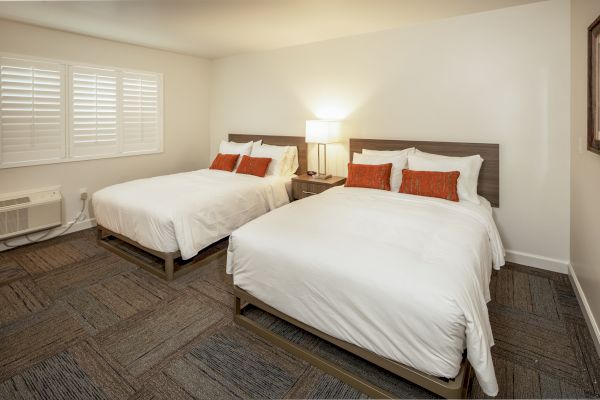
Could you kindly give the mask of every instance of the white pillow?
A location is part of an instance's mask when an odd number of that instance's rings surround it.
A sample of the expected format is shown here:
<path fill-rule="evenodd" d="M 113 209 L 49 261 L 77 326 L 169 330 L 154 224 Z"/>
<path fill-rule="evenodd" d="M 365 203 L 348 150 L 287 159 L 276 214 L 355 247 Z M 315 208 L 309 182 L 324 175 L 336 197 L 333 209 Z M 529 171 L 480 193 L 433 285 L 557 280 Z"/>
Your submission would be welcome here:
<path fill-rule="evenodd" d="M 221 141 L 219 148 L 219 153 L 224 154 L 238 154 L 240 155 L 238 159 L 234 170 L 236 170 L 240 163 L 243 156 L 246 155 L 250 155 L 253 147 L 253 142 L 243 143 L 230 142 L 226 141 Z"/>
<path fill-rule="evenodd" d="M 357 164 L 378 165 L 390 163 L 392 164 L 392 168 L 390 180 L 391 192 L 399 192 L 402 179 L 402 170 L 407 166 L 407 157 L 405 154 L 393 155 L 373 155 L 357 153 L 354 153 L 352 163 Z"/>
<path fill-rule="evenodd" d="M 413 147 L 409 148 L 408 148 L 401 150 L 374 150 L 364 149 L 362 150 L 362 154 L 369 155 L 381 155 L 388 156 L 399 155 L 403 155 L 407 156 L 414 153 L 417 150 Z"/>
<path fill-rule="evenodd" d="M 288 176 L 294 175 L 298 169 L 299 167 L 299 163 L 298 150 L 297 146 L 290 146 L 289 145 L 290 149 L 288 153 L 288 156 L 291 160 L 290 167 L 288 172 Z"/>
<path fill-rule="evenodd" d="M 252 149 L 256 148 L 257 147 L 262 145 L 262 138 L 261 140 L 255 141 L 253 142 Z"/>
<path fill-rule="evenodd" d="M 271 158 L 272 160 L 268 168 L 266 175 L 286 176 L 289 169 L 288 154 L 289 151 L 288 146 L 279 146 L 262 144 L 262 145 L 257 147 L 252 150 L 251 157 L 256 157 Z"/>
<path fill-rule="evenodd" d="M 298 155 L 298 148 L 295 146 L 282 146 L 265 144 L 261 146 L 275 148 L 285 148 L 286 155 L 280 167 L 279 174 L 282 176 L 289 176 L 294 175 L 297 170 L 299 166 Z M 279 152 L 280 150 L 274 150 L 275 152 Z"/>
<path fill-rule="evenodd" d="M 479 155 L 463 157 L 450 157 L 417 151 L 414 155 L 408 156 L 408 168 L 412 170 L 423 171 L 438 171 L 443 172 L 456 171 L 460 172 L 457 185 L 457 190 L 459 199 L 471 202 L 477 204 L 481 204 L 477 192 L 477 186 L 479 173 L 483 160 Z"/>

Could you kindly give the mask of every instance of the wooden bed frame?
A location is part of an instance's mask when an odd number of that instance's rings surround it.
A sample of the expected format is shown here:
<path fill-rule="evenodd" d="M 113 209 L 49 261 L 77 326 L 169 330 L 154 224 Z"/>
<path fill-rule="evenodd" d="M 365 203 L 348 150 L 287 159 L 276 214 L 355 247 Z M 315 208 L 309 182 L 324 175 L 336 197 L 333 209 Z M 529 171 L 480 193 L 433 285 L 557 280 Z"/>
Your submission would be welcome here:
<path fill-rule="evenodd" d="M 292 342 L 264 327 L 243 314 L 244 308 L 251 305 L 286 321 L 291 324 L 343 349 L 444 398 L 466 398 L 474 374 L 465 354 L 458 375 L 453 379 L 444 379 L 427 374 L 331 336 L 277 310 L 238 287 L 234 285 L 234 321 L 239 324 L 298 357 L 312 364 L 373 398 L 391 398 L 396 397 L 358 375 L 353 373 L 301 346 Z M 354 152 L 361 153 L 363 149 L 382 150 L 399 150 L 414 147 L 426 152 L 451 156 L 466 156 L 480 154 L 484 159 L 478 182 L 478 193 L 488 199 L 494 207 L 499 207 L 499 144 L 488 144 L 391 140 L 363 139 L 350 139 L 350 161 Z"/>
<path fill-rule="evenodd" d="M 193 270 L 205 265 L 226 251 L 228 241 L 227 237 L 216 242 L 203 249 L 192 260 L 182 261 L 180 252 L 162 252 L 150 249 L 131 239 L 110 230 L 97 224 L 97 243 L 112 252 L 136 264 L 142 268 L 163 279 L 170 281 Z M 296 173 L 301 175 L 307 171 L 307 145 L 303 136 L 281 136 L 234 134 L 227 135 L 230 141 L 243 143 L 262 140 L 264 144 L 294 146 L 298 147 L 298 155 L 299 167 Z"/>
<path fill-rule="evenodd" d="M 356 374 L 346 370 L 342 367 L 318 355 L 304 347 L 290 341 L 266 328 L 243 314 L 244 308 L 251 305 L 271 314 L 326 341 L 366 360 L 386 370 L 445 398 L 466 398 L 468 388 L 473 375 L 471 367 L 464 356 L 458 375 L 454 379 L 448 380 L 435 377 L 371 352 L 355 345 L 336 338 L 299 321 L 279 311 L 256 298 L 237 286 L 234 286 L 234 321 L 239 324 L 296 356 L 306 361 L 364 393 L 371 398 L 393 398 L 397 397 Z"/>

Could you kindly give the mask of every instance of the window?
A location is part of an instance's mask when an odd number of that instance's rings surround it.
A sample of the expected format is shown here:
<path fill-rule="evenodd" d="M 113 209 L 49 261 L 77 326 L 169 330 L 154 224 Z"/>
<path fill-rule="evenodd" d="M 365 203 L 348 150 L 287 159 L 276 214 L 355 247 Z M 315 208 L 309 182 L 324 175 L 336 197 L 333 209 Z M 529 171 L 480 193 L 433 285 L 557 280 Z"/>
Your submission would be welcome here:
<path fill-rule="evenodd" d="M 44 63 L 5 58 L 0 58 L 0 165 L 5 166 L 19 165 L 35 162 L 48 162 L 63 159 L 65 155 L 65 107 L 64 84 L 64 66 L 56 63 Z"/>
<path fill-rule="evenodd" d="M 117 91 L 118 75 L 116 71 L 76 67 L 71 67 L 69 71 L 71 96 L 70 107 L 70 156 L 75 157 L 84 157 L 115 154 L 119 152 L 118 139 L 118 100 Z"/>
<path fill-rule="evenodd" d="M 98 158 L 154 153 L 162 151 L 162 75 L 155 73 L 138 72 L 109 67 L 93 67 L 57 62 L 41 62 L 0 56 L 0 168 Z"/>

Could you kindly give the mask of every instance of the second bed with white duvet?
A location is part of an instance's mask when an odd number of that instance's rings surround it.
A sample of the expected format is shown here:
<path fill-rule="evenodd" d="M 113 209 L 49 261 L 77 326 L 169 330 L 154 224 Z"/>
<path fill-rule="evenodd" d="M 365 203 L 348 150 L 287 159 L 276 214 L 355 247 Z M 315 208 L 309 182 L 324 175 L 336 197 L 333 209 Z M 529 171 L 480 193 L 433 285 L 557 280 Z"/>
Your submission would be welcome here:
<path fill-rule="evenodd" d="M 454 203 L 443 200 L 369 189 L 338 187 L 278 209 L 241 227 L 230 236 L 227 271 L 233 274 L 234 284 L 265 303 L 290 316 L 325 333 L 434 376 L 452 378 L 458 373 L 465 348 L 483 390 L 489 395 L 496 395 L 498 388 L 489 348 L 494 344 L 486 304 L 490 300 L 489 285 L 492 267 L 504 265 L 504 252 L 489 203 L 481 197 L 481 205 L 465 202 Z"/>

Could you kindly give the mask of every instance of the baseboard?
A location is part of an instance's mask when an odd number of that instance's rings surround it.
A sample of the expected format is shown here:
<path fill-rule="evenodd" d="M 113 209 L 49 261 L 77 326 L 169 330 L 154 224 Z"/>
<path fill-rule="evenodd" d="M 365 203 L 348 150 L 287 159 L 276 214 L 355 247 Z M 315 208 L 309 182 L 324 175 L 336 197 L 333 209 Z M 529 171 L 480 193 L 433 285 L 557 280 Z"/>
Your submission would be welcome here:
<path fill-rule="evenodd" d="M 533 254 L 510 250 L 506 250 L 506 261 L 529 266 L 559 273 L 567 274 L 569 270 L 569 261 L 556 259 Z"/>
<path fill-rule="evenodd" d="M 569 264 L 568 268 L 570 280 L 575 290 L 576 295 L 581 308 L 589 328 L 597 351 L 600 356 L 600 329 L 598 324 L 592 312 L 584 292 L 581 287 L 575 272 L 571 264 Z"/>
<path fill-rule="evenodd" d="M 96 218 L 88 218 L 88 219 L 75 223 L 65 234 L 71 233 L 90 228 L 96 226 Z M 3 242 L 0 243 L 0 252 L 11 249 L 13 248 L 31 243 L 24 237 L 22 236 L 6 240 L 12 245 L 10 247 L 3 244 Z M 66 225 L 51 229 L 48 237 L 56 237 L 57 234 L 65 230 L 65 229 L 68 224 Z M 35 239 L 40 236 L 43 231 L 31 233 L 29 236 Z"/>

